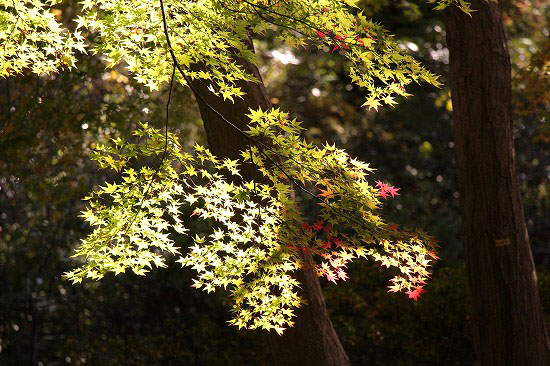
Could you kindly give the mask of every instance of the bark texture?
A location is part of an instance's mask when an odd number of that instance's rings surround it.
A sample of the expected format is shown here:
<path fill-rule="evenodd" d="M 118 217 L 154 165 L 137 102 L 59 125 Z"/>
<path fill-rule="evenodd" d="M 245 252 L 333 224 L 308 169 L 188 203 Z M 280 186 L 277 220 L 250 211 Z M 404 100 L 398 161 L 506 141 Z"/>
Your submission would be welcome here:
<path fill-rule="evenodd" d="M 300 295 L 307 300 L 307 304 L 298 310 L 294 327 L 286 330 L 282 337 L 273 332 L 269 333 L 269 342 L 271 346 L 273 364 L 279 366 L 349 366 L 349 360 L 332 325 L 317 276 L 310 271 L 301 270 L 297 273 L 297 277 L 302 285 Z M 247 130 L 248 119 L 245 115 L 252 108 L 256 109 L 260 107 L 265 110 L 271 106 L 263 83 L 241 83 L 240 86 L 245 93 L 244 99 L 236 98 L 234 103 L 225 102 L 208 91 L 206 83 L 198 81 L 193 83 L 194 88 L 207 103 L 242 130 Z M 210 150 L 217 156 L 235 159 L 239 158 L 239 152 L 248 148 L 246 138 L 219 118 L 200 98 L 196 97 L 207 135 Z M 258 173 L 253 173 L 251 165 L 242 167 L 242 174 L 245 179 L 260 178 Z M 250 73 L 261 79 L 258 69 L 250 63 L 240 60 L 239 63 Z"/>
<path fill-rule="evenodd" d="M 472 297 L 474 341 L 478 365 L 519 365 L 542 366 L 550 365 L 550 350 L 536 283 L 536 275 L 525 223 L 521 197 L 516 177 L 511 112 L 511 66 L 499 9 L 497 2 L 474 0 L 471 5 L 476 11 L 469 17 L 454 6 L 448 10 L 446 21 L 447 40 L 450 56 L 451 89 L 454 121 L 455 145 L 466 261 Z"/>

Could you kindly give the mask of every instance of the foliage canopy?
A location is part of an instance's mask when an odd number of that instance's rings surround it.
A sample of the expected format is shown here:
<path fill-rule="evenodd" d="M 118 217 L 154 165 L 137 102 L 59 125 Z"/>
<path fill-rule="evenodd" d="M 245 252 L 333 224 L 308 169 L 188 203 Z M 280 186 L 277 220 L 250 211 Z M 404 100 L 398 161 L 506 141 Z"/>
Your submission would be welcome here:
<path fill-rule="evenodd" d="M 114 140 L 110 146 L 98 146 L 94 159 L 104 168 L 111 168 L 122 174 L 119 180 L 101 187 L 86 198 L 91 202 L 83 216 L 95 230 L 82 242 L 75 255 L 84 258 L 83 266 L 66 274 L 75 283 L 87 278 L 99 279 L 109 272 L 120 273 L 129 268 L 141 276 L 154 265 L 163 267 L 165 253 L 177 255 L 180 263 L 196 270 L 195 286 L 209 292 L 218 287 L 228 288 L 234 301 L 232 323 L 240 327 L 273 329 L 279 332 L 292 325 L 293 311 L 301 302 L 292 272 L 306 266 L 333 282 L 347 279 L 346 264 L 354 258 L 369 257 L 388 267 L 396 267 L 397 273 L 391 280 L 390 291 L 406 291 L 410 298 L 418 299 L 429 276 L 429 265 L 437 258 L 435 242 L 421 230 L 407 230 L 386 222 L 379 215 L 380 199 L 399 194 L 398 189 L 384 182 L 368 182 L 370 167 L 333 146 L 314 146 L 300 138 L 300 124 L 278 109 L 250 110 L 249 131 L 241 131 L 249 140 L 249 149 L 242 151 L 242 161 L 221 160 L 197 144 L 192 154 L 184 151 L 174 135 L 161 132 L 144 124 L 134 132 L 135 141 Z M 170 80 L 189 85 L 191 80 L 208 80 L 211 84 L 210 91 L 224 99 L 233 100 L 244 95 L 237 82 L 258 82 L 237 61 L 241 59 L 258 64 L 249 39 L 269 35 L 292 47 L 313 46 L 328 52 L 339 53 L 350 62 L 349 75 L 353 82 L 367 91 L 365 106 L 376 109 L 382 104 L 395 105 L 395 96 L 407 96 L 405 89 L 411 82 L 425 81 L 438 86 L 437 78 L 404 51 L 385 29 L 354 9 L 355 2 L 334 0 L 308 1 L 226 1 L 218 0 L 178 1 L 84 0 L 74 29 L 64 28 L 55 18 L 57 1 L 26 0 L 15 2 L 4 0 L 0 2 L 0 76 L 4 77 L 29 72 L 40 74 L 77 66 L 75 52 L 88 50 L 104 55 L 109 67 L 124 63 L 137 81 L 154 90 Z M 210 222 L 210 232 L 192 235 L 193 244 L 181 254 L 174 236 L 188 233 L 186 207 L 193 208 L 192 215 Z M 317 218 L 310 222 L 301 210 L 294 188 L 304 192 L 319 202 Z M 241 178 L 239 168 L 241 164 L 251 164 L 264 176 L 256 181 Z M 464 11 L 469 12 L 468 3 L 458 2 Z M 443 8 L 451 3 L 443 0 L 436 7 Z M 161 162 L 146 164 L 154 158 Z"/>

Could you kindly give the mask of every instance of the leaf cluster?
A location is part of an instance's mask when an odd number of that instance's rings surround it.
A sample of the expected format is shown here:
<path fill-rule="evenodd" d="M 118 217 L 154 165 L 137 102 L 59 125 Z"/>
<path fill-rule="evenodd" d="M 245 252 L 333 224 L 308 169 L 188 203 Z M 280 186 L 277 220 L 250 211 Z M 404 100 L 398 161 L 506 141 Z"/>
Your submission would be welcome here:
<path fill-rule="evenodd" d="M 99 146 L 95 159 L 104 167 L 122 172 L 121 182 L 108 183 L 88 197 L 91 205 L 82 215 L 95 230 L 82 242 L 75 255 L 84 257 L 85 261 L 81 267 L 65 275 L 75 283 L 87 278 L 99 279 L 109 272 L 117 274 L 129 269 L 142 276 L 152 267 L 165 265 L 165 254 L 177 255 L 179 263 L 194 269 L 198 273 L 193 286 L 210 292 L 219 287 L 227 289 L 233 299 L 233 324 L 239 327 L 273 329 L 279 333 L 292 324 L 295 309 L 303 302 L 298 294 L 299 284 L 292 274 L 298 269 L 310 270 L 334 282 L 347 279 L 346 268 L 349 261 L 359 257 L 371 257 L 382 265 L 397 268 L 397 273 L 391 280 L 390 291 L 415 291 L 428 279 L 430 262 L 435 255 L 435 243 L 424 232 L 399 229 L 396 225 L 384 223 L 378 214 L 380 190 L 366 180 L 372 170 L 367 164 L 351 158 L 343 151 L 332 146 L 316 147 L 299 138 L 300 124 L 277 109 L 250 111 L 250 138 L 265 141 L 242 152 L 242 161 L 218 159 L 203 147 L 196 144 L 193 155 L 183 152 L 176 138 L 169 133 L 167 141 L 159 131 L 145 124 L 133 133 L 143 141 L 135 144 L 115 138 L 112 146 Z M 319 212 L 315 224 L 306 220 L 292 189 L 297 182 L 303 191 L 318 190 Z M 195 217 L 209 223 L 210 231 L 192 236 L 192 245 L 185 249 L 178 247 L 173 235 L 186 234 L 188 225 Z M 267 180 L 267 184 L 240 179 L 239 164 L 252 163 Z M 156 169 L 150 166 L 134 167 L 135 162 L 162 156 Z M 185 207 L 193 211 L 189 217 L 182 217 Z"/>
<path fill-rule="evenodd" d="M 84 39 L 79 31 L 70 32 L 61 25 L 56 19 L 56 9 L 51 9 L 52 6 L 62 1 L 60 0 L 51 0 L 47 1 L 35 0 L 0 0 L 0 77 L 7 77 L 29 71 L 36 74 L 51 73 L 63 68 L 71 68 L 75 66 L 75 51 L 86 52 L 84 46 Z"/>

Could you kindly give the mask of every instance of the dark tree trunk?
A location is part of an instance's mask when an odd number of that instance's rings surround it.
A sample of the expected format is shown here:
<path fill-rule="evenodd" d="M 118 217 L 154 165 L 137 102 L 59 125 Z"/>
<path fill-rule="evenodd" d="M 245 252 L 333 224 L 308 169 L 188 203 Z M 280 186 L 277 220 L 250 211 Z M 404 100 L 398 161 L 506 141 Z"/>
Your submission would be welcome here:
<path fill-rule="evenodd" d="M 302 286 L 300 295 L 307 301 L 306 305 L 298 309 L 294 327 L 287 329 L 281 337 L 273 332 L 269 334 L 273 363 L 278 366 L 333 366 L 349 365 L 349 360 L 332 325 L 321 290 L 317 276 L 311 271 L 302 270 L 296 275 Z M 193 86 L 201 97 L 205 99 L 207 103 L 242 130 L 247 130 L 248 118 L 244 115 L 249 112 L 249 108 L 256 108 L 260 107 L 265 110 L 271 106 L 263 83 L 241 83 L 240 85 L 245 94 L 244 99 L 236 98 L 234 103 L 228 101 L 224 101 L 207 90 L 207 84 L 203 82 L 194 82 Z M 207 135 L 210 150 L 219 157 L 239 158 L 239 152 L 247 148 L 247 140 L 237 131 L 229 126 L 214 113 L 200 98 L 196 96 Z M 262 80 L 258 70 L 253 64 L 239 61 L 246 69 L 250 73 Z M 246 180 L 254 178 L 251 165 L 241 167 L 243 176 Z M 258 172 L 255 178 L 259 178 Z"/>
<path fill-rule="evenodd" d="M 490 1 L 472 0 L 472 7 L 477 10 L 469 17 L 454 6 L 447 13 L 447 39 L 450 55 L 451 90 L 453 106 L 455 145 L 466 261 L 472 297 L 474 342 L 479 365 L 517 365 L 550 366 L 550 350 L 536 283 L 536 275 L 527 233 L 519 188 L 514 170 L 514 151 L 511 112 L 511 66 L 498 4 Z"/>

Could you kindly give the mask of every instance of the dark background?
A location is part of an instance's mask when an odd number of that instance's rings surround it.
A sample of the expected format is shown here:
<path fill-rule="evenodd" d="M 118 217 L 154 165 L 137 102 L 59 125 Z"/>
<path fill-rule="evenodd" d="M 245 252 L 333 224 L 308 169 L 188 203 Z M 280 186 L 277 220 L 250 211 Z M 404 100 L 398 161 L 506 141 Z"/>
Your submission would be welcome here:
<path fill-rule="evenodd" d="M 225 293 L 208 294 L 190 288 L 192 273 L 171 262 L 167 269 L 156 269 L 143 278 L 128 274 L 73 286 L 60 276 L 77 265 L 69 256 L 89 229 L 78 215 L 84 206 L 81 198 L 100 183 L 115 178 L 88 159 L 93 145 L 128 133 L 138 120 L 162 127 L 166 91 L 151 93 L 131 80 L 122 67 L 108 71 L 97 56 L 82 56 L 77 70 L 44 77 L 24 76 L 0 81 L 0 365 L 262 365 L 269 361 L 269 349 L 262 332 L 238 331 L 225 323 L 231 318 Z M 442 242 L 441 258 L 421 300 L 415 303 L 402 294 L 386 294 L 388 274 L 366 261 L 356 261 L 349 270 L 350 280 L 337 286 L 321 281 L 333 323 L 354 365 L 471 365 L 474 359 L 469 328 L 469 295 L 463 262 L 453 150 L 452 113 L 447 76 L 448 58 L 441 12 L 433 12 L 429 6 L 400 1 L 368 0 L 360 4 L 365 12 L 389 28 L 409 51 L 442 77 L 442 89 L 423 85 L 412 87 L 413 97 L 376 113 L 360 108 L 365 94 L 349 82 L 343 57 L 313 49 L 292 50 L 279 47 L 267 38 L 255 43 L 263 61 L 261 70 L 273 103 L 305 122 L 308 138 L 318 143 L 330 141 L 378 169 L 372 180 L 379 176 L 401 188 L 401 196 L 388 202 L 385 211 L 390 220 L 411 227 L 422 227 Z M 517 169 L 547 323 L 550 319 L 550 205 L 549 102 L 542 70 L 549 53 L 548 26 L 550 7 L 546 1 L 534 0 L 501 3 L 514 69 L 514 111 Z M 179 134 L 186 147 L 206 140 L 191 93 L 179 86 L 173 99 L 170 130 Z M 64 14 L 72 14 L 73 1 L 64 2 Z"/>

